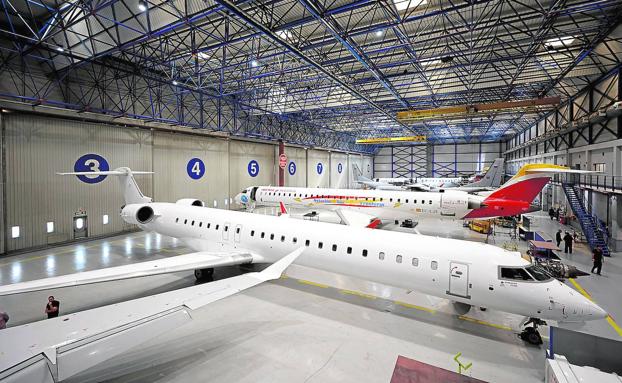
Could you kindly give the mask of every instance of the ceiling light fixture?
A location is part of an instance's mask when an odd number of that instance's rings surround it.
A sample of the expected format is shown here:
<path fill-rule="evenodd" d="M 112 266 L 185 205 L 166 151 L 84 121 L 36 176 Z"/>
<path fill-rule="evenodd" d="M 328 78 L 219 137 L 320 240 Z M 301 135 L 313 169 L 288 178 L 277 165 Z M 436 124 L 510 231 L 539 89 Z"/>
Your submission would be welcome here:
<path fill-rule="evenodd" d="M 138 8 L 141 12 L 145 12 L 147 9 L 147 3 L 145 1 L 141 0 L 138 3 Z"/>
<path fill-rule="evenodd" d="M 179 84 L 176 80 L 173 80 L 172 83 L 175 87 L 176 86 Z"/>
<path fill-rule="evenodd" d="M 252 60 L 251 62 L 251 66 L 253 67 L 257 67 L 259 64 L 260 63 L 256 60 Z"/>
<path fill-rule="evenodd" d="M 65 49 L 61 46 L 57 46 L 56 49 L 58 52 L 63 52 L 64 50 Z"/>
<path fill-rule="evenodd" d="M 382 30 L 377 30 L 375 33 L 376 36 L 378 37 L 382 37 L 384 33 L 384 31 Z"/>
<path fill-rule="evenodd" d="M 395 6 L 398 11 L 403 11 L 408 9 L 415 8 L 420 5 L 426 4 L 429 2 L 426 0 L 393 0 L 393 2 Z"/>
<path fill-rule="evenodd" d="M 568 37 L 554 38 L 553 38 L 546 40 L 545 45 L 551 47 L 556 48 L 571 45 L 574 41 L 575 40 L 574 36 L 566 36 Z"/>

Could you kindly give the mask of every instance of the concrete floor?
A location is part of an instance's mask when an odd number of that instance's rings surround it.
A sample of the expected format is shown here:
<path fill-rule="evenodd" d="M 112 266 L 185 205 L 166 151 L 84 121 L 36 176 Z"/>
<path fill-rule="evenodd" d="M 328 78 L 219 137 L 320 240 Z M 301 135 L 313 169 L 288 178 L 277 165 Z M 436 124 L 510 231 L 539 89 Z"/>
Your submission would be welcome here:
<path fill-rule="evenodd" d="M 467 374 L 489 382 L 542 382 L 544 377 L 544 349 L 526 345 L 516 337 L 521 317 L 501 312 L 472 310 L 464 316 L 457 316 L 450 302 L 414 292 L 409 293 L 392 287 L 293 265 L 288 269 L 287 278 L 264 284 L 208 306 L 197 313 L 193 322 L 170 333 L 141 345 L 125 355 L 113 359 L 73 381 L 158 382 L 192 382 L 206 380 L 221 382 L 328 382 L 347 381 L 386 382 L 390 380 L 397 357 L 401 355 L 450 370 L 455 370 L 454 354 L 462 352 L 462 360 L 474 364 Z M 4 284 L 155 259 L 189 252 L 178 240 L 149 233 L 133 233 L 127 235 L 38 251 L 0 259 L 0 284 Z M 10 326 L 42 319 L 47 296 L 53 293 L 61 302 L 61 314 L 194 285 L 194 277 L 188 273 L 173 274 L 0 298 L 0 308 L 11 315 Z M 588 276 L 578 280 L 581 286 L 615 318 L 622 318 L 619 298 L 622 288 L 622 267 L 619 253 L 616 258 L 606 259 L 602 277 Z M 487 236 L 464 229 L 459 221 L 428 219 L 420 221 L 415 230 L 392 227 L 387 228 L 484 242 Z M 590 322 L 581 331 L 622 340 L 622 336 L 607 321 Z M 578 245 L 574 254 L 564 260 L 589 272 L 591 259 L 584 246 Z M 533 227 L 553 235 L 559 225 L 540 215 L 535 215 Z M 219 279 L 244 272 L 239 267 L 217 269 L 214 278 Z M 511 239 L 507 236 L 498 235 L 488 240 L 500 246 Z M 526 250 L 526 242 L 519 242 L 519 249 Z"/>

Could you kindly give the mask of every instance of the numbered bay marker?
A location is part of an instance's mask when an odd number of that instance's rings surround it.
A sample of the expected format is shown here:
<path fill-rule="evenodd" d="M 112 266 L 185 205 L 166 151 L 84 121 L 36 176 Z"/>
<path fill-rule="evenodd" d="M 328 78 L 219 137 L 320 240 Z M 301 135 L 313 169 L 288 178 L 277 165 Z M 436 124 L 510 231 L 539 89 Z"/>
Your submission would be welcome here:
<path fill-rule="evenodd" d="M 320 161 L 317 165 L 317 172 L 318 174 L 322 174 L 323 169 L 323 165 Z"/>
<path fill-rule="evenodd" d="M 259 173 L 260 168 L 258 162 L 255 160 L 251 160 L 248 164 L 247 168 L 248 174 L 252 177 L 256 177 Z"/>
<path fill-rule="evenodd" d="M 106 159 L 99 155 L 91 153 L 92 154 L 86 154 L 82 156 L 75 162 L 74 167 L 74 172 L 104 171 L 110 170 L 109 165 Z M 92 176 L 80 175 L 76 177 L 81 181 L 85 183 L 93 184 L 101 182 L 107 177 L 106 175 Z"/>
<path fill-rule="evenodd" d="M 203 177 L 205 173 L 205 165 L 203 161 L 201 159 L 197 158 L 194 158 L 190 159 L 187 165 L 187 173 L 190 178 L 197 180 Z"/>
<path fill-rule="evenodd" d="M 342 173 L 343 169 L 343 167 L 342 163 L 338 163 L 337 169 L 338 171 L 338 173 Z"/>
<path fill-rule="evenodd" d="M 293 161 L 291 162 L 290 162 L 288 166 L 288 170 L 289 174 L 293 176 L 296 172 L 296 165 Z"/>

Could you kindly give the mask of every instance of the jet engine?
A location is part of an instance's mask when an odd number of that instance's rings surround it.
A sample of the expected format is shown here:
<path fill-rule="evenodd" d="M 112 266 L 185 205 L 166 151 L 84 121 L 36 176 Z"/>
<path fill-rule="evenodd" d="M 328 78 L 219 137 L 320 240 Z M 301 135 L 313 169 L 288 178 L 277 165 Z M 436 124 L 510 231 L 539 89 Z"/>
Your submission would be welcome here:
<path fill-rule="evenodd" d="M 204 207 L 205 205 L 206 204 L 202 201 L 197 199 L 187 198 L 183 198 L 185 199 L 180 199 L 176 201 L 176 204 L 178 204 L 186 206 L 193 206 Z"/>
<path fill-rule="evenodd" d="M 156 215 L 152 207 L 148 205 L 134 204 L 124 206 L 121 212 L 121 216 L 124 221 L 131 224 L 146 224 L 152 221 Z"/>

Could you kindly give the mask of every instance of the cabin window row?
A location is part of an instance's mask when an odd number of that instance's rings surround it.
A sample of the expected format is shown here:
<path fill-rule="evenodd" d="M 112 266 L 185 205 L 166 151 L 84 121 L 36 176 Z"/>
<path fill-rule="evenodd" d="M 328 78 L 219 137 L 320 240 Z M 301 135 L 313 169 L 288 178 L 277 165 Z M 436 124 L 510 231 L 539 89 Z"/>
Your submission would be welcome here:
<path fill-rule="evenodd" d="M 386 199 L 383 197 L 366 197 L 344 196 L 318 195 L 311 195 L 310 198 L 340 199 L 363 200 L 369 200 L 382 202 Z M 272 196 L 283 196 L 307 198 L 310 195 L 299 193 L 285 193 L 271 192 L 267 192 L 267 195 Z M 399 198 L 388 198 L 388 202 L 394 202 L 401 203 L 403 199 Z M 404 203 L 410 203 L 411 199 L 404 199 Z M 413 204 L 417 204 L 419 200 L 413 199 L 412 202 Z M 425 204 L 427 200 L 420 200 L 420 204 Z M 434 202 L 432 200 L 428 200 L 428 204 L 432 204 Z"/>

